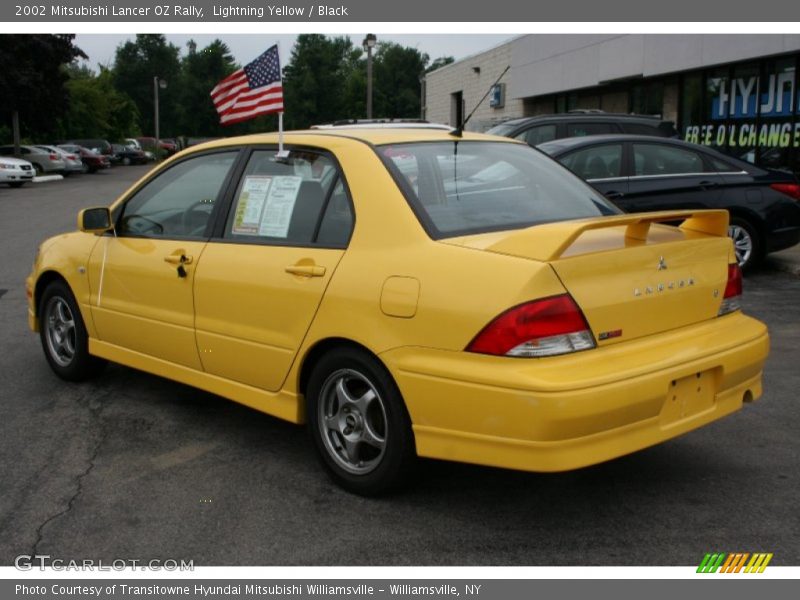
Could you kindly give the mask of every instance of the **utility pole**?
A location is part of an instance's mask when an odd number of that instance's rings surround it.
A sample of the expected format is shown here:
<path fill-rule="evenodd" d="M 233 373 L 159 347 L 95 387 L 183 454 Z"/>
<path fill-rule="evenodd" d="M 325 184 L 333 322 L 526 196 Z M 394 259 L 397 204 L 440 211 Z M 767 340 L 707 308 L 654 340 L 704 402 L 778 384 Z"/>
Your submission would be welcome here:
<path fill-rule="evenodd" d="M 362 43 L 367 53 L 367 119 L 372 119 L 373 115 L 373 79 L 372 70 L 373 64 L 372 51 L 377 43 L 377 37 L 373 34 L 367 34 Z"/>

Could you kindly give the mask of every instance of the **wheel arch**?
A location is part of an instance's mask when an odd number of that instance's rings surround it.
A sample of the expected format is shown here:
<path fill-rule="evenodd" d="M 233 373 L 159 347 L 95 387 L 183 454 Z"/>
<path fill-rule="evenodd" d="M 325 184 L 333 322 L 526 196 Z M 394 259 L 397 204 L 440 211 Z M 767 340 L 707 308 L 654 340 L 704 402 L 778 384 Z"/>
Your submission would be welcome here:
<path fill-rule="evenodd" d="M 297 390 L 300 395 L 305 396 L 309 380 L 314 367 L 323 356 L 335 348 L 352 348 L 360 350 L 366 353 L 376 360 L 386 371 L 394 381 L 394 378 L 386 365 L 377 354 L 362 344 L 348 338 L 340 337 L 329 337 L 317 341 L 308 349 L 302 358 L 299 370 L 297 382 Z"/>
<path fill-rule="evenodd" d="M 40 274 L 35 284 L 34 293 L 32 300 L 34 313 L 38 319 L 40 316 L 40 301 L 45 289 L 52 283 L 56 281 L 62 281 L 70 290 L 72 289 L 65 277 L 56 270 L 48 269 Z"/>

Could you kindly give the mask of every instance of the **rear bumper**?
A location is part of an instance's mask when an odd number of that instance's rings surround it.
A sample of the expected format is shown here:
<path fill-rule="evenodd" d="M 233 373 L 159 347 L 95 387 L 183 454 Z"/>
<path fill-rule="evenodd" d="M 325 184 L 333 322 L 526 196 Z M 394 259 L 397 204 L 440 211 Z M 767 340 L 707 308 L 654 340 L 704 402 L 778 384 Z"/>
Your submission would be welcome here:
<path fill-rule="evenodd" d="M 738 312 L 703 324 L 576 354 L 545 359 L 511 359 L 419 348 L 401 348 L 382 354 L 405 399 L 412 419 L 418 454 L 422 456 L 533 471 L 557 471 L 573 469 L 608 460 L 665 441 L 737 411 L 745 400 L 753 400 L 761 396 L 761 373 L 770 345 L 765 325 Z"/>

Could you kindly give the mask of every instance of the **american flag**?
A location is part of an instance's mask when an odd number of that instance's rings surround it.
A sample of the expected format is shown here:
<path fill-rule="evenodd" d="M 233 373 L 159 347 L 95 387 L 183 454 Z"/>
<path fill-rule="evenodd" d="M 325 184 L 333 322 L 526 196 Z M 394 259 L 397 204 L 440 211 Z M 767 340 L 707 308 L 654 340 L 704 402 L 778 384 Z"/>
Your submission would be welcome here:
<path fill-rule="evenodd" d="M 281 72 L 277 45 L 274 45 L 253 61 L 222 80 L 213 88 L 210 94 L 216 109 L 220 116 L 221 124 L 227 125 L 250 119 L 262 114 L 283 112 L 283 98 Z"/>

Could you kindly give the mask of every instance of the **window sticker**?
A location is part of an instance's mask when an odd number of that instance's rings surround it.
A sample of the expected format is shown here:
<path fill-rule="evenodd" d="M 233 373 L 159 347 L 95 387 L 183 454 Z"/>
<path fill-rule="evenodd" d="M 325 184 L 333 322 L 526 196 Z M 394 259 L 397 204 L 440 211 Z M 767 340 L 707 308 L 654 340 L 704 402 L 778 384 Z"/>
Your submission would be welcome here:
<path fill-rule="evenodd" d="M 238 200 L 231 232 L 236 235 L 251 235 L 264 237 L 287 238 L 290 223 L 299 191 L 303 178 L 298 176 L 246 176 Z"/>
<path fill-rule="evenodd" d="M 246 176 L 238 201 L 232 229 L 232 234 L 247 235 L 258 235 L 267 196 L 273 180 L 270 176 Z"/>
<path fill-rule="evenodd" d="M 275 176 L 269 190 L 259 228 L 258 235 L 271 237 L 286 238 L 302 180 L 300 176 Z"/>

